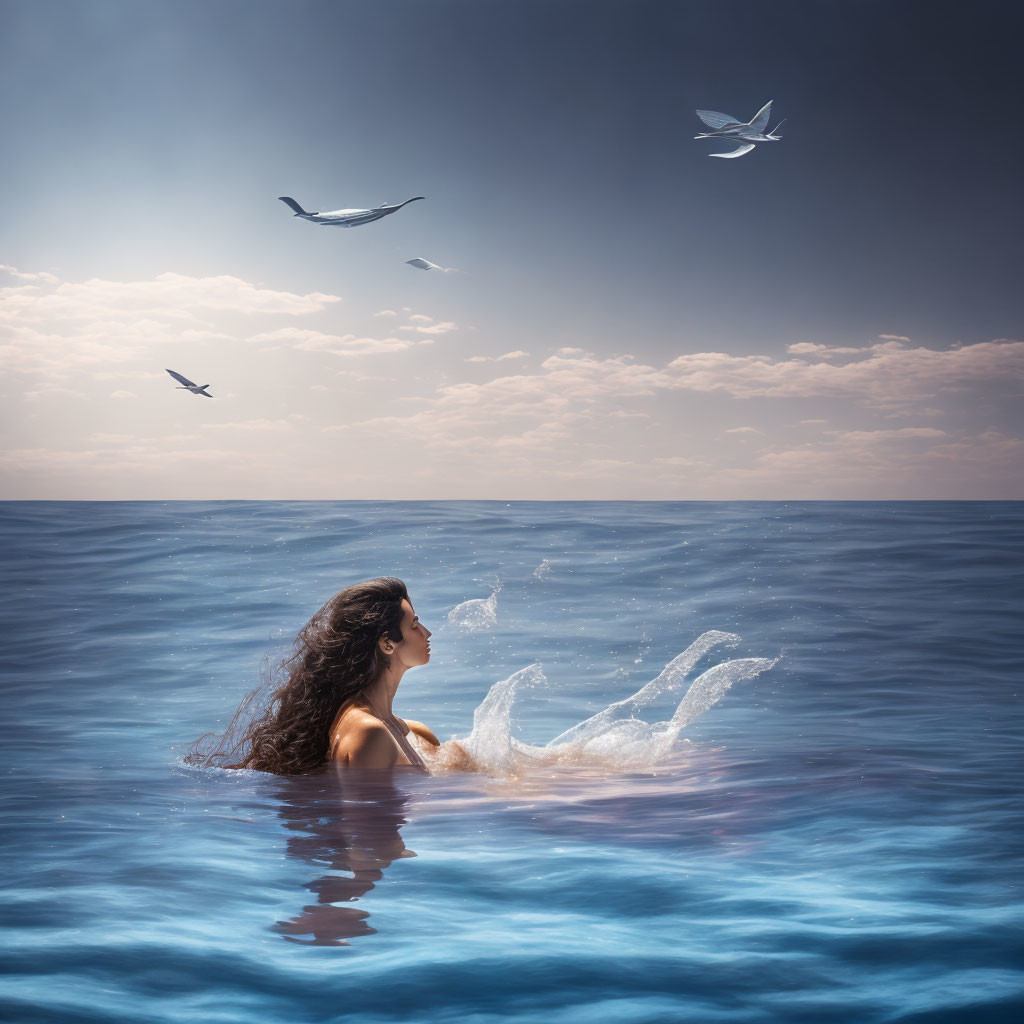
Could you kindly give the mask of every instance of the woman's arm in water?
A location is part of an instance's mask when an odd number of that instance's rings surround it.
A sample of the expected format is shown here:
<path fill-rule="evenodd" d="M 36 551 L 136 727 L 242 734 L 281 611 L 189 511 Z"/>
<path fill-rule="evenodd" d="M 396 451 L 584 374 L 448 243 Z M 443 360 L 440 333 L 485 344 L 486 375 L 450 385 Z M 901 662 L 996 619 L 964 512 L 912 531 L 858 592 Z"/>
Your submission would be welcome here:
<path fill-rule="evenodd" d="M 482 765 L 470 754 L 459 740 L 453 738 L 443 743 L 428 754 L 431 773 L 468 772 L 476 772 L 484 770 Z"/>
<path fill-rule="evenodd" d="M 435 747 L 440 746 L 440 741 L 431 729 L 422 723 L 414 720 L 404 720 L 410 731 L 427 741 Z"/>
<path fill-rule="evenodd" d="M 412 720 L 404 720 L 410 731 L 426 741 L 433 748 L 426 751 L 431 771 L 449 772 L 454 771 L 480 771 L 480 766 L 459 741 L 454 739 L 441 743 L 434 732 L 422 723 Z"/>

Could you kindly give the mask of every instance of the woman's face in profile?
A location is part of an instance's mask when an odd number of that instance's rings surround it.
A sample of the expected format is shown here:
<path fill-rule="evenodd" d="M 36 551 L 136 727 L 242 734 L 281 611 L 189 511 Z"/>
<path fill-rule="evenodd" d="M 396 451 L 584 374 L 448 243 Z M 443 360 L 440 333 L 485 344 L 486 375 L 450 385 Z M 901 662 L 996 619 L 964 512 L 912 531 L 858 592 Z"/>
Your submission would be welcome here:
<path fill-rule="evenodd" d="M 401 625 L 402 641 L 395 644 L 392 656 L 405 668 L 409 668 L 426 664 L 430 657 L 429 637 L 433 634 L 420 621 L 409 601 L 403 598 L 402 603 L 403 615 Z"/>

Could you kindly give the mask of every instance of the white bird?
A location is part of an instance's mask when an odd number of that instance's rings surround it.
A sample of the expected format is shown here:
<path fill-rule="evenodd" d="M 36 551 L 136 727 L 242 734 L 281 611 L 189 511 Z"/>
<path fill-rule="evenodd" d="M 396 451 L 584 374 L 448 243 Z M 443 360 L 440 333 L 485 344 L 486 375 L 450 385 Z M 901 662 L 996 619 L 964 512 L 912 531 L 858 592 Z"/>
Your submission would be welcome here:
<path fill-rule="evenodd" d="M 708 110 L 696 110 L 698 117 L 714 131 L 698 134 L 694 139 L 711 138 L 740 142 L 739 147 L 732 151 L 708 154 L 709 156 L 729 159 L 739 157 L 754 149 L 756 143 L 781 140 L 781 136 L 776 134 L 784 121 L 779 123 L 771 132 L 765 133 L 773 101 L 768 101 L 748 123 L 740 122 L 730 115 Z"/>
<path fill-rule="evenodd" d="M 194 394 L 212 398 L 214 397 L 205 390 L 210 386 L 209 384 L 201 385 L 197 385 L 182 375 L 172 370 L 168 369 L 166 371 L 181 385 L 178 389 L 188 390 Z"/>
<path fill-rule="evenodd" d="M 291 196 L 277 197 L 294 211 L 294 216 L 322 225 L 344 227 L 352 227 L 378 220 L 393 213 L 412 202 L 426 198 L 424 197 L 414 197 L 402 203 L 393 205 L 384 204 L 379 207 L 371 209 L 343 209 L 326 212 L 307 212 Z"/>
<path fill-rule="evenodd" d="M 418 269 L 425 270 L 439 270 L 444 271 L 444 268 L 423 258 L 415 258 L 410 260 L 405 261 L 407 264 Z"/>

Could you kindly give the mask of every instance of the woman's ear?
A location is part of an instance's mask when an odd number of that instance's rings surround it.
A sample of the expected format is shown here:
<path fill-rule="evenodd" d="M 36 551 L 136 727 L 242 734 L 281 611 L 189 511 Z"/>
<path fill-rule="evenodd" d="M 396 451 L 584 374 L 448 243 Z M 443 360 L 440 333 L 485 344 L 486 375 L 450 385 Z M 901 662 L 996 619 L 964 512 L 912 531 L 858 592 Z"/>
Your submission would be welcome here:
<path fill-rule="evenodd" d="M 385 654 L 390 655 L 394 650 L 394 645 L 390 638 L 385 634 L 379 641 L 379 647 Z"/>

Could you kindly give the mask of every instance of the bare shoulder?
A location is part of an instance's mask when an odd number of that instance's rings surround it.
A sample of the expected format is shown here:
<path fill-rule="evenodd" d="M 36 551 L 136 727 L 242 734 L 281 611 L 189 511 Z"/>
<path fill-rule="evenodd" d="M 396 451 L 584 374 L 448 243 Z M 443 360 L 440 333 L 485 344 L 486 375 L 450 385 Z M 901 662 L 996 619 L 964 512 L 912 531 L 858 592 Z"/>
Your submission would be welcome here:
<path fill-rule="evenodd" d="M 398 752 L 391 734 L 379 719 L 359 709 L 348 710 L 336 725 L 331 738 L 332 758 L 355 767 L 374 769 L 392 767 L 397 763 Z"/>
<path fill-rule="evenodd" d="M 411 732 L 424 739 L 435 746 L 440 746 L 440 741 L 431 729 L 422 723 L 414 720 L 403 719 Z"/>

